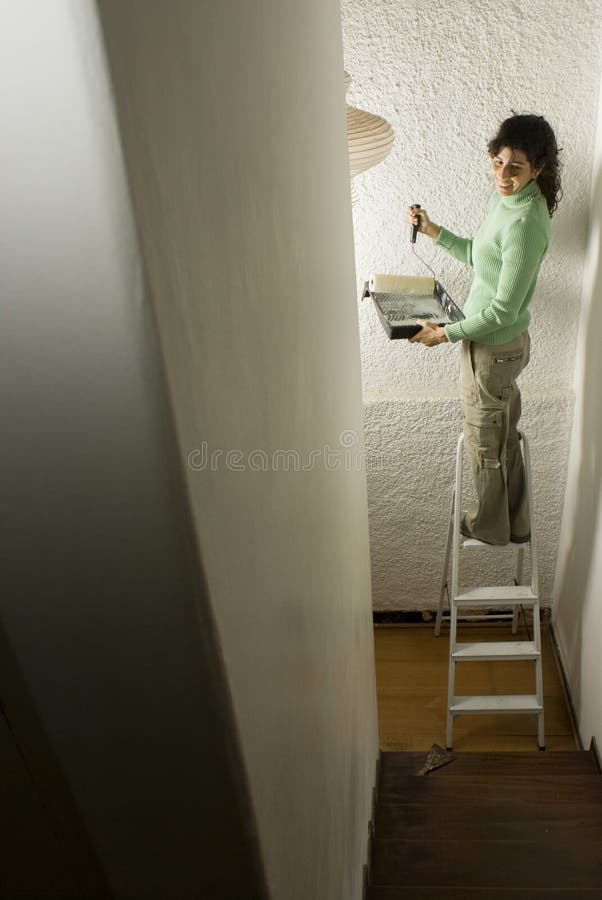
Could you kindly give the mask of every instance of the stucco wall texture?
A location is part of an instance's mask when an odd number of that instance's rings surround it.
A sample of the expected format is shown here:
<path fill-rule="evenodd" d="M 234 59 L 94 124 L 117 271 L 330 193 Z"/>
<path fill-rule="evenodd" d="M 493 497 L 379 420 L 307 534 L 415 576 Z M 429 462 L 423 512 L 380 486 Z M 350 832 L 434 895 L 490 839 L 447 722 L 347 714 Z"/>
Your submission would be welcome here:
<path fill-rule="evenodd" d="M 372 271 L 429 275 L 411 252 L 404 208 L 418 201 L 437 223 L 470 237 L 480 223 L 492 189 L 486 145 L 500 121 L 513 111 L 541 113 L 551 122 L 562 148 L 564 198 L 552 221 L 552 245 L 542 267 L 532 307 L 532 358 L 521 378 L 524 429 L 531 442 L 542 603 L 550 606 L 566 473 L 573 402 L 572 378 L 583 270 L 601 62 L 602 4 L 597 0 L 574 3 L 546 0 L 501 8 L 489 0 L 439 0 L 342 0 L 345 67 L 353 78 L 347 102 L 386 117 L 397 135 L 391 155 L 381 164 L 356 179 L 360 200 L 354 211 L 358 292 Z M 433 609 L 438 598 L 452 488 L 454 448 L 461 426 L 457 387 L 459 346 L 444 345 L 431 349 L 387 339 L 370 302 L 358 303 L 361 332 L 365 423 L 369 461 L 369 494 L 374 607 L 378 610 Z M 419 235 L 416 247 L 458 304 L 464 304 L 472 272 Z M 508 552 L 482 550 L 465 571 L 467 583 L 494 583 L 513 574 Z"/>

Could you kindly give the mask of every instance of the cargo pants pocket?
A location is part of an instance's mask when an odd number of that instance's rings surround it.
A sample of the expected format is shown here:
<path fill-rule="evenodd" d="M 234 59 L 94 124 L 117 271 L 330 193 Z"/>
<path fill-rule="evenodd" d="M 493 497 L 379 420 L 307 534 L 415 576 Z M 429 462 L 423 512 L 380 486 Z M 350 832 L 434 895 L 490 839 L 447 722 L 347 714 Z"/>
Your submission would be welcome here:
<path fill-rule="evenodd" d="M 466 512 L 465 523 L 469 533 L 494 544 L 508 543 L 509 535 L 507 489 L 506 446 L 507 418 L 503 409 L 483 408 L 477 405 L 463 403 L 465 445 L 471 465 L 477 500 Z"/>

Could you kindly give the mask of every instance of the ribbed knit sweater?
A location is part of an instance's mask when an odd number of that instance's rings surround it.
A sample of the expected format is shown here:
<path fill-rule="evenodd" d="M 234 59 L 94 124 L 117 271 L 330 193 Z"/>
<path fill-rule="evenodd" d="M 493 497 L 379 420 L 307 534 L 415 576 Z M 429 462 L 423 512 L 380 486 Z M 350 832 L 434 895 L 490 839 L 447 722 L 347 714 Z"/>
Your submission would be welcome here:
<path fill-rule="evenodd" d="M 495 193 L 490 200 L 485 219 L 472 239 L 459 237 L 442 227 L 435 243 L 456 258 L 474 268 L 474 275 L 469 294 L 463 308 L 465 320 L 445 326 L 446 336 L 451 343 L 465 338 L 479 343 L 497 345 L 506 343 L 527 330 L 531 319 L 529 306 L 533 295 L 540 266 L 550 241 L 550 219 L 546 202 L 536 181 L 531 181 L 517 194 L 505 197 Z"/>

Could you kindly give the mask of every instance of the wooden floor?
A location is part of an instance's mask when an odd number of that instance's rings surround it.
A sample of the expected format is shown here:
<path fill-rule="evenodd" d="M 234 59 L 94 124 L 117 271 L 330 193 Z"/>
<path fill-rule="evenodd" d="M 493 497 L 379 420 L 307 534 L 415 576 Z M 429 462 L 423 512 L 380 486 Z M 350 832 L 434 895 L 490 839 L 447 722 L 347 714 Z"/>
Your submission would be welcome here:
<path fill-rule="evenodd" d="M 433 626 L 381 626 L 375 626 L 376 670 L 380 742 L 382 750 L 429 750 L 434 742 L 445 746 L 449 638 L 445 626 L 439 638 L 434 637 Z M 508 715 L 484 715 L 462 716 L 454 719 L 453 748 L 459 751 L 537 751 L 535 717 Z M 534 693 L 534 663 L 526 661 L 512 662 L 488 662 L 459 663 L 456 676 L 456 694 L 505 694 Z M 549 629 L 542 625 L 543 674 L 546 745 L 547 750 L 574 750 L 580 748 L 574 733 Z M 459 640 L 511 640 L 509 623 L 484 626 L 466 625 L 458 629 Z M 515 639 L 529 640 L 526 629 L 522 624 Z"/>

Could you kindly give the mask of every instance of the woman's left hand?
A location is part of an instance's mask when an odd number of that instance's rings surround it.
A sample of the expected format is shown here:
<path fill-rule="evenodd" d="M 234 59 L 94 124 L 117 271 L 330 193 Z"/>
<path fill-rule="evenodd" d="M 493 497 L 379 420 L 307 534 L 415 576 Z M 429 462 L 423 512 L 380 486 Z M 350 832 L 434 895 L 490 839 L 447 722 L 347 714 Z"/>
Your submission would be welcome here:
<path fill-rule="evenodd" d="M 436 325 L 424 320 L 416 319 L 417 323 L 422 326 L 420 331 L 409 339 L 409 342 L 414 342 L 421 343 L 429 348 L 448 341 L 444 327 Z"/>

